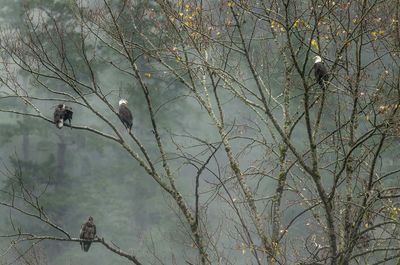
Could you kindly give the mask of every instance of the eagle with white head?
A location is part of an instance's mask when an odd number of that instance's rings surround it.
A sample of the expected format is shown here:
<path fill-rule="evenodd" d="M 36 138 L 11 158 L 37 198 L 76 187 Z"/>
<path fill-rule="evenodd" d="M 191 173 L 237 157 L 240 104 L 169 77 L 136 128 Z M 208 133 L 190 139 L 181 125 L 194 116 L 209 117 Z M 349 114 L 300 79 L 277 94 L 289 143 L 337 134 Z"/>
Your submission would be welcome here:
<path fill-rule="evenodd" d="M 124 99 L 120 99 L 119 104 L 119 106 L 118 115 L 121 121 L 124 125 L 129 131 L 130 133 L 132 126 L 133 122 L 133 118 L 132 114 L 130 110 L 127 106 L 128 101 Z"/>
<path fill-rule="evenodd" d="M 316 81 L 320 84 L 321 87 L 325 85 L 329 80 L 329 76 L 327 68 L 323 62 L 321 57 L 319 56 L 315 56 L 314 59 L 314 67 L 313 65 L 315 77 Z"/>

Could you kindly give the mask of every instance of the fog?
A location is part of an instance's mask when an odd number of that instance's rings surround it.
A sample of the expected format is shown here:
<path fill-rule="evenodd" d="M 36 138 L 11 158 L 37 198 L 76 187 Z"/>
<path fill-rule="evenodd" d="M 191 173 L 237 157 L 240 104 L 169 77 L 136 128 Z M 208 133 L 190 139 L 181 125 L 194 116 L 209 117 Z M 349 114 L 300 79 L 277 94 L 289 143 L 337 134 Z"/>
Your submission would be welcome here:
<path fill-rule="evenodd" d="M 170 3 L 147 1 L 22 1 L 1 1 L 0 134 L 0 264 L 68 265 L 93 264 L 172 264 L 366 264 L 370 262 L 396 262 L 399 246 L 397 222 L 400 211 L 398 206 L 399 138 L 398 55 L 395 51 L 396 27 L 382 33 L 381 20 L 367 18 L 374 15 L 389 19 L 393 11 L 385 3 L 369 4 L 369 9 L 357 2 L 316 4 L 299 1 L 295 3 L 272 3 L 268 8 L 257 1 L 208 1 L 174 1 Z M 80 228 L 89 216 L 93 216 L 97 233 L 88 252 L 80 250 Z M 73 110 L 72 126 L 57 128 L 52 118 L 57 104 L 65 104 Z M 322 55 L 329 72 L 329 81 L 321 84 L 313 74 L 314 55 Z M 120 99 L 126 99 L 133 116 L 132 133 L 125 128 L 118 113 Z M 366 22 L 356 23 L 361 16 Z"/>

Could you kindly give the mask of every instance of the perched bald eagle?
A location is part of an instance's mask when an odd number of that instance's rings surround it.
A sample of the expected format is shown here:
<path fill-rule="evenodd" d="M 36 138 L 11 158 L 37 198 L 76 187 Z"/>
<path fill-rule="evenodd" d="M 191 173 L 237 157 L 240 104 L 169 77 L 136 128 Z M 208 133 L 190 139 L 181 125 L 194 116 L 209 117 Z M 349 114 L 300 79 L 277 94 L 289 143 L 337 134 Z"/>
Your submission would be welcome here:
<path fill-rule="evenodd" d="M 85 240 L 94 240 L 96 236 L 96 227 L 92 216 L 89 216 L 88 220 L 83 224 L 81 226 L 79 238 Z M 89 248 L 90 248 L 91 242 L 87 242 L 82 241 L 80 242 L 81 248 L 84 252 L 88 252 Z"/>
<path fill-rule="evenodd" d="M 128 103 L 127 100 L 123 99 L 122 98 L 119 102 L 119 108 L 118 115 L 120 119 L 126 128 L 127 130 L 128 128 L 130 133 L 132 126 L 133 122 L 132 121 L 133 119 L 131 111 L 128 109 L 127 104 Z"/>
<path fill-rule="evenodd" d="M 328 82 L 329 78 L 329 77 L 328 71 L 322 60 L 320 56 L 315 56 L 314 59 L 314 67 L 313 65 L 315 77 L 316 81 L 321 85 L 319 86 L 324 86 L 324 83 Z"/>
<path fill-rule="evenodd" d="M 64 104 L 59 104 L 56 108 L 54 112 L 53 118 L 55 125 L 56 123 L 57 128 L 61 129 L 64 125 L 64 121 L 68 120 L 69 122 L 69 126 L 71 126 L 71 122 L 73 114 L 72 109 L 72 108 L 67 106 Z"/>

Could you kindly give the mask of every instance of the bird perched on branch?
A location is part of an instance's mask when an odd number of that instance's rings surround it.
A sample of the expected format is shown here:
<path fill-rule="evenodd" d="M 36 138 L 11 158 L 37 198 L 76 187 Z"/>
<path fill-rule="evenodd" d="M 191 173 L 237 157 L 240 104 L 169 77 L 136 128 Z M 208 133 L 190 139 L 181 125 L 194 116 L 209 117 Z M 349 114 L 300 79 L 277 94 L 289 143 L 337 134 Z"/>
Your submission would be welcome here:
<path fill-rule="evenodd" d="M 64 125 L 64 121 L 69 121 L 69 126 L 71 126 L 71 122 L 73 114 L 72 109 L 72 108 L 67 106 L 64 104 L 59 104 L 56 108 L 54 112 L 53 120 L 56 125 L 57 128 L 61 129 Z"/>
<path fill-rule="evenodd" d="M 89 216 L 88 220 L 83 224 L 81 226 L 79 238 L 85 240 L 94 240 L 96 236 L 96 227 L 92 216 Z M 81 248 L 84 252 L 88 252 L 89 248 L 90 248 L 91 242 L 89 241 L 82 241 L 80 242 Z"/>
<path fill-rule="evenodd" d="M 314 67 L 313 65 L 315 77 L 316 80 L 320 85 L 323 88 L 329 80 L 329 76 L 328 71 L 325 65 L 322 61 L 322 58 L 319 56 L 315 56 L 314 59 Z"/>
<path fill-rule="evenodd" d="M 128 107 L 127 106 L 128 101 L 124 99 L 121 99 L 119 102 L 119 108 L 118 115 L 120 119 L 124 125 L 129 131 L 130 132 L 132 127 L 133 121 L 132 123 L 133 118 L 132 114 Z"/>

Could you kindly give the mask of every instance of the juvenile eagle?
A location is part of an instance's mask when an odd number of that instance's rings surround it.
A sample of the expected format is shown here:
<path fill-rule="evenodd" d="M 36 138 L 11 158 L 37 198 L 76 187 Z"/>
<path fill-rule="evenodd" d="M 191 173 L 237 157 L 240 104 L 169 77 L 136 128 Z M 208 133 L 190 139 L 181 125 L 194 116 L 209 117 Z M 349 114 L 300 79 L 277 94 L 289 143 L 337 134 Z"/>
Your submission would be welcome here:
<path fill-rule="evenodd" d="M 132 122 L 133 119 L 131 111 L 128 109 L 127 104 L 128 103 L 127 100 L 123 99 L 122 98 L 119 102 L 119 108 L 118 115 L 120 119 L 126 128 L 127 130 L 128 128 L 130 133 L 132 126 L 133 123 Z"/>
<path fill-rule="evenodd" d="M 69 125 L 71 128 L 71 122 L 73 114 L 72 109 L 71 107 L 67 106 L 65 106 L 64 117 L 65 122 L 67 120 L 69 121 Z"/>
<path fill-rule="evenodd" d="M 54 112 L 53 120 L 57 127 L 57 128 L 61 129 L 64 125 L 64 121 L 68 120 L 69 122 L 69 126 L 71 126 L 71 122 L 73 114 L 72 109 L 72 108 L 67 106 L 64 104 L 59 104 L 56 108 Z"/>
<path fill-rule="evenodd" d="M 315 77 L 316 81 L 321 85 L 319 86 L 324 86 L 324 83 L 328 82 L 329 78 L 329 77 L 328 71 L 322 60 L 320 56 L 315 56 L 314 59 L 314 67 L 313 65 Z"/>
<path fill-rule="evenodd" d="M 83 224 L 81 226 L 79 238 L 85 240 L 91 240 L 95 239 L 96 235 L 96 227 L 92 216 L 89 216 L 88 220 Z M 90 248 L 91 242 L 85 242 L 81 241 L 80 243 L 82 251 L 88 252 L 89 248 Z"/>

